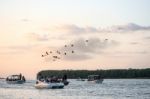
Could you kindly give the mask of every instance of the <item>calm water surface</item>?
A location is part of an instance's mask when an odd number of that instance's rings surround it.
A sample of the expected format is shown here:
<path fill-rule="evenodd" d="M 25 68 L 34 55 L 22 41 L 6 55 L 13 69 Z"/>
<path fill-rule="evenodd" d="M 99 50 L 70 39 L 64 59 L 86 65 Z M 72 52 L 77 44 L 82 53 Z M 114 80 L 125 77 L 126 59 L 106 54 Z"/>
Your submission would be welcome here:
<path fill-rule="evenodd" d="M 64 87 L 64 89 L 35 89 L 34 87 L 35 81 L 33 80 L 28 81 L 24 84 L 8 84 L 4 81 L 6 80 L 0 80 L 0 99 L 150 99 L 150 79 L 105 79 L 103 83 L 102 84 L 98 84 L 90 83 L 86 81 L 77 81 L 73 79 L 73 81 L 71 78 L 69 85 Z"/>

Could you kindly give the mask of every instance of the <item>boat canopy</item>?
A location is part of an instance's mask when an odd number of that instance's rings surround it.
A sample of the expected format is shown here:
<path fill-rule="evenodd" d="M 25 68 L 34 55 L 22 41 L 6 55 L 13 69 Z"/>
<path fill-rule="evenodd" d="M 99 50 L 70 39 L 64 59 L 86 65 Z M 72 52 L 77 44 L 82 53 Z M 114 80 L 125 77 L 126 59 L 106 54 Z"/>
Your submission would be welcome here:
<path fill-rule="evenodd" d="M 20 76 L 18 75 L 12 75 L 7 77 L 9 78 L 7 79 L 19 79 Z"/>

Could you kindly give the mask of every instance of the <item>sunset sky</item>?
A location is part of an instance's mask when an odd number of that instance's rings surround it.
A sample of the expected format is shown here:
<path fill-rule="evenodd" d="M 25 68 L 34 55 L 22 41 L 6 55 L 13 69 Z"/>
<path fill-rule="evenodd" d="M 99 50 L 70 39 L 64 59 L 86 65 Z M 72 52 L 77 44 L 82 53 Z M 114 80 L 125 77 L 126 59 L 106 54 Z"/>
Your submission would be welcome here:
<path fill-rule="evenodd" d="M 5 77 L 12 74 L 17 74 L 21 73 L 29 79 L 31 78 L 35 79 L 36 75 L 39 71 L 48 69 L 53 70 L 60 69 L 58 70 L 67 69 L 86 69 L 90 70 L 101 69 L 117 69 L 140 68 L 150 68 L 150 0 L 0 0 L 0 77 Z M 41 55 L 46 55 L 46 53 L 51 51 L 55 52 L 58 50 L 64 53 L 65 51 L 68 55 L 60 55 L 61 59 L 54 61 L 51 54 L 41 58 Z M 69 46 L 74 43 L 74 48 Z M 66 44 L 68 48 L 63 48 Z M 70 53 L 73 49 L 75 53 Z"/>

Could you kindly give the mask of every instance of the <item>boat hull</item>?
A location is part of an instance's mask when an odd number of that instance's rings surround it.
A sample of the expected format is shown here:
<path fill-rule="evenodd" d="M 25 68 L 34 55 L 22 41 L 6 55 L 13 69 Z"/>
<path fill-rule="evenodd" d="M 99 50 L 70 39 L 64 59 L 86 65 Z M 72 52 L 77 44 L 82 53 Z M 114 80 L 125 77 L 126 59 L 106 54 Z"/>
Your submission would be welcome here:
<path fill-rule="evenodd" d="M 87 82 L 90 82 L 100 84 L 103 82 L 103 79 L 99 79 L 101 80 L 92 80 Z"/>
<path fill-rule="evenodd" d="M 40 82 L 40 83 L 33 85 L 36 87 L 34 88 L 41 89 L 60 89 L 64 88 L 64 84 L 62 83 L 48 83 Z"/>
<path fill-rule="evenodd" d="M 18 80 L 16 81 L 5 81 L 9 84 L 22 84 L 26 82 L 22 80 Z"/>

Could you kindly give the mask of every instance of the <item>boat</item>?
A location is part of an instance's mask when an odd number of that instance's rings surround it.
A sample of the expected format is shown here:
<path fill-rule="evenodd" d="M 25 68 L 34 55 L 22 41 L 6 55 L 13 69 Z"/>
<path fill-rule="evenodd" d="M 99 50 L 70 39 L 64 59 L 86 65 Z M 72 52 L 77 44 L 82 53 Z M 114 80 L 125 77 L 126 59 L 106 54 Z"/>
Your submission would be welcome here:
<path fill-rule="evenodd" d="M 49 82 L 37 81 L 35 85 L 34 84 L 35 88 L 40 89 L 60 89 L 64 88 L 64 84 L 60 82 Z"/>
<path fill-rule="evenodd" d="M 90 75 L 89 74 L 88 79 L 87 81 L 97 83 L 102 83 L 103 81 L 103 79 L 99 76 L 101 75 Z"/>
<path fill-rule="evenodd" d="M 26 79 L 25 81 L 25 77 L 20 74 L 21 75 L 11 75 L 6 78 L 6 82 L 9 84 L 21 84 L 25 83 Z"/>
<path fill-rule="evenodd" d="M 35 86 L 34 84 L 35 88 L 40 89 L 58 89 L 65 88 L 63 87 L 69 84 L 69 81 L 67 81 L 67 75 L 65 75 L 61 78 L 56 76 L 43 76 L 40 72 L 37 76 L 37 80 Z"/>

